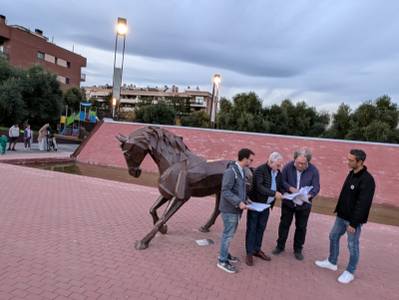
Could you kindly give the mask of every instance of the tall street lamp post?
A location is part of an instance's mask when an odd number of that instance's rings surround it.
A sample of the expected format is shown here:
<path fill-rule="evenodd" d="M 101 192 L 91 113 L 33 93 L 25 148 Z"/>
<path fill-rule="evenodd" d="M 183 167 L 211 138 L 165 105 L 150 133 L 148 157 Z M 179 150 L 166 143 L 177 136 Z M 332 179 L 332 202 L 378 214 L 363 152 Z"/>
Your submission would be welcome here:
<path fill-rule="evenodd" d="M 218 101 L 220 85 L 221 83 L 221 75 L 219 74 L 214 74 L 212 82 L 213 82 L 212 93 L 211 102 L 210 113 L 211 127 L 214 128 L 216 127 L 216 117 Z"/>
<path fill-rule="evenodd" d="M 128 29 L 127 24 L 127 19 L 118 17 L 116 27 L 116 33 L 114 53 L 113 76 L 112 102 L 112 117 L 115 118 L 115 109 L 117 105 L 119 106 L 121 90 L 124 59 L 125 48 L 126 42 L 126 37 Z M 122 46 L 120 63 L 117 65 L 117 58 L 118 46 L 120 39 L 122 42 Z"/>

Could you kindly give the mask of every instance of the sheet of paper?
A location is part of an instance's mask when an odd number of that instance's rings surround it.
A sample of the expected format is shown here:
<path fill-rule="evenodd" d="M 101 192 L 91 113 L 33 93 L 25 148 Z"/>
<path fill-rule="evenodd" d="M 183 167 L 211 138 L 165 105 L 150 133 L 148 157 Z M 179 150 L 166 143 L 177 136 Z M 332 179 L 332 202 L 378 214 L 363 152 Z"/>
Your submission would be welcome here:
<path fill-rule="evenodd" d="M 270 207 L 272 205 L 268 204 L 255 202 L 250 203 L 252 204 L 247 205 L 248 209 L 259 212 L 261 212 Z"/>
<path fill-rule="evenodd" d="M 284 199 L 291 200 L 296 204 L 298 205 L 302 205 L 304 202 L 309 203 L 308 196 L 307 196 L 309 193 L 313 188 L 313 186 L 304 186 L 306 187 L 302 187 L 298 192 L 294 193 L 284 193 L 283 196 Z"/>

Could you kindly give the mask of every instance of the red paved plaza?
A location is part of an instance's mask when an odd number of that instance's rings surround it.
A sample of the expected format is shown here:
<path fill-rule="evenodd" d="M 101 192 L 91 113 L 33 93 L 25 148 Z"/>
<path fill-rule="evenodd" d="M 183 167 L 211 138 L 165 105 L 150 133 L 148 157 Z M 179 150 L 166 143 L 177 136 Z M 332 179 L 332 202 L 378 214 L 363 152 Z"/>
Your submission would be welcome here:
<path fill-rule="evenodd" d="M 143 251 L 134 251 L 134 241 L 141 238 L 151 227 L 151 219 L 147 211 L 157 196 L 157 189 L 99 179 L 40 170 L 0 163 L 0 299 L 216 299 L 398 299 L 398 270 L 399 228 L 371 223 L 364 226 L 361 241 L 361 258 L 356 280 L 347 287 L 336 282 L 339 273 L 316 268 L 312 261 L 325 257 L 328 249 L 328 233 L 333 221 L 332 217 L 314 214 L 310 216 L 304 262 L 296 261 L 289 250 L 292 246 L 292 233 L 285 253 L 280 257 L 273 257 L 271 262 L 255 261 L 255 266 L 251 268 L 239 263 L 240 272 L 231 276 L 216 267 L 221 224 L 219 219 L 208 235 L 195 230 L 205 222 L 213 206 L 213 198 L 192 199 L 169 221 L 169 234 L 156 236 L 148 249 Z M 269 253 L 275 242 L 280 210 L 276 208 L 272 213 L 264 238 L 264 250 Z M 243 260 L 245 225 L 242 221 L 232 245 L 232 252 Z M 346 240 L 342 239 L 339 271 L 343 271 L 347 261 Z M 212 238 L 217 244 L 205 247 L 196 246 L 195 239 Z"/>

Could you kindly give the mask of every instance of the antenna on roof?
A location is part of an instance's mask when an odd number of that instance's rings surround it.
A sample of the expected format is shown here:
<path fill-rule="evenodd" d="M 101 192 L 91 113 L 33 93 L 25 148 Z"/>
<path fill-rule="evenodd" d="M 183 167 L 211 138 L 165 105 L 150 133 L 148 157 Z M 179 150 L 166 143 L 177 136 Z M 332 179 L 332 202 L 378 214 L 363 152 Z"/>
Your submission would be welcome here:
<path fill-rule="evenodd" d="M 72 52 L 74 52 L 74 43 L 72 46 Z"/>

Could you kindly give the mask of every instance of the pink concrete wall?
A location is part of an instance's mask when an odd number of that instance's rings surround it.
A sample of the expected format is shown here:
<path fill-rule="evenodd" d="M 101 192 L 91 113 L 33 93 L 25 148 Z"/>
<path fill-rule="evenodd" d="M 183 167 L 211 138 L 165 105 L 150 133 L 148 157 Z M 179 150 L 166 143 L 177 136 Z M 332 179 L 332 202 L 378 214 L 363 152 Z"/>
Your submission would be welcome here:
<path fill-rule="evenodd" d="M 287 162 L 292 159 L 292 153 L 296 148 L 305 146 L 311 148 L 313 152 L 313 164 L 317 166 L 320 172 L 321 180 L 321 196 L 337 198 L 343 182 L 347 174 L 346 156 L 350 149 L 355 148 L 364 149 L 368 155 L 366 164 L 376 180 L 377 190 L 374 202 L 399 206 L 399 147 L 390 145 L 323 140 L 318 140 L 306 138 L 298 138 L 260 134 L 207 130 L 179 127 L 166 127 L 172 132 L 183 137 L 186 144 L 193 152 L 208 159 L 236 159 L 236 154 L 240 148 L 246 147 L 252 149 L 256 154 L 254 164 L 256 166 L 264 162 L 272 151 L 279 151 Z M 81 150 L 77 157 L 78 162 L 126 168 L 126 164 L 119 146 L 119 142 L 114 137 L 119 133 L 127 135 L 136 129 L 145 125 L 134 123 L 109 123 L 105 122 Z M 148 156 L 142 166 L 144 171 L 156 172 L 157 168 Z"/>

